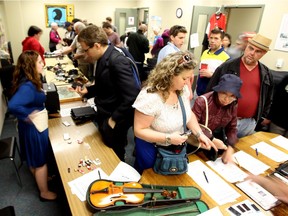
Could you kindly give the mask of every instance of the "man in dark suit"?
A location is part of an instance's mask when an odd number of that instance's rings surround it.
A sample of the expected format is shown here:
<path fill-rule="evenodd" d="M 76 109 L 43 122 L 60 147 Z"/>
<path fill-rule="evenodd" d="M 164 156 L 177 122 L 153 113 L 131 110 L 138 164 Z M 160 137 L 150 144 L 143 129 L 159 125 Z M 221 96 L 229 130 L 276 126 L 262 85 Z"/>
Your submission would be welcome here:
<path fill-rule="evenodd" d="M 144 35 L 144 34 L 147 30 L 147 26 L 145 24 L 141 24 L 138 29 L 136 33 L 134 32 L 130 32 L 129 36 L 126 43 L 129 51 L 133 57 L 137 65 L 141 80 L 143 81 L 144 80 L 147 78 L 145 74 L 144 75 L 144 70 L 143 66 L 145 59 L 145 53 L 148 53 L 150 49 L 149 46 L 149 41 Z"/>
<path fill-rule="evenodd" d="M 93 25 L 87 27 L 80 32 L 78 36 L 78 41 L 81 45 L 87 56 L 92 61 L 97 61 L 97 65 L 95 71 L 95 84 L 86 88 L 77 87 L 76 91 L 88 98 L 95 97 L 95 103 L 97 107 L 97 123 L 104 142 L 108 146 L 112 148 L 120 159 L 124 162 L 125 148 L 127 144 L 127 135 L 128 129 L 133 125 L 134 109 L 131 107 L 139 92 L 139 89 L 135 83 L 131 66 L 129 60 L 123 55 L 119 54 L 113 45 L 108 45 L 108 39 L 106 34 L 102 28 Z"/>

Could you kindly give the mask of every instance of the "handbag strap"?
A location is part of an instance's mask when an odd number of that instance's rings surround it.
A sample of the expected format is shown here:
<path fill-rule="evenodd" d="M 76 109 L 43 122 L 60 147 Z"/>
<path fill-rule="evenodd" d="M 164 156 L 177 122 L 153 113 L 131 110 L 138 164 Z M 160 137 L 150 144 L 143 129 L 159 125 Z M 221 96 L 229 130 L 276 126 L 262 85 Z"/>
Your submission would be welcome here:
<path fill-rule="evenodd" d="M 184 131 L 185 133 L 187 129 L 186 124 L 186 113 L 183 101 L 180 95 L 178 95 L 178 98 L 180 105 L 182 113 L 183 121 L 183 125 Z"/>
<path fill-rule="evenodd" d="M 209 115 L 208 105 L 207 98 L 203 95 L 199 96 L 202 97 L 204 99 L 206 108 L 206 114 L 205 127 L 208 127 L 208 113 Z"/>

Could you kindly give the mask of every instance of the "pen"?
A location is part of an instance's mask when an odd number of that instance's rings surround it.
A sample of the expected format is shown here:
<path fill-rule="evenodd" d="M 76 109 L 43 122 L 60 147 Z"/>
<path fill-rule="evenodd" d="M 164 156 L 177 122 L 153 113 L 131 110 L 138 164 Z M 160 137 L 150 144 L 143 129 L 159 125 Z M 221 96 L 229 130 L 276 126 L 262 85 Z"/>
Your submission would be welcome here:
<path fill-rule="evenodd" d="M 204 170 L 203 173 L 207 183 L 209 183 L 208 179 Z"/>
<path fill-rule="evenodd" d="M 258 150 L 259 149 L 255 148 L 256 154 L 258 158 Z"/>
<path fill-rule="evenodd" d="M 101 179 L 101 175 L 99 169 L 98 171 L 99 179 Z"/>
<path fill-rule="evenodd" d="M 239 167 L 241 167 L 241 166 L 237 158 L 237 157 L 234 156 L 235 159 Z"/>

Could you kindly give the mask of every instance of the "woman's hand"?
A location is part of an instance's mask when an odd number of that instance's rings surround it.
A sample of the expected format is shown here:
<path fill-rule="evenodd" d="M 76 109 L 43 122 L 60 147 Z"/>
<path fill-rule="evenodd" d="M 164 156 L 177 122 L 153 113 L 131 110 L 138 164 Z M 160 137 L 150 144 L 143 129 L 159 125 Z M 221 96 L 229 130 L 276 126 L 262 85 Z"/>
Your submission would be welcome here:
<path fill-rule="evenodd" d="M 230 163 L 234 163 L 233 158 L 234 151 L 233 147 L 229 146 L 228 146 L 226 150 L 223 154 L 221 158 L 222 158 L 222 162 L 225 164 Z M 214 143 L 214 140 L 213 141 Z"/>
<path fill-rule="evenodd" d="M 226 150 L 227 148 L 227 147 L 223 142 L 222 140 L 216 138 L 215 137 L 212 141 L 218 149 L 221 149 Z"/>
<path fill-rule="evenodd" d="M 180 135 L 180 133 L 179 132 L 175 132 L 171 134 L 170 133 L 171 144 L 176 145 L 182 145 L 188 138 L 188 136 L 186 135 Z"/>
<path fill-rule="evenodd" d="M 219 151 L 218 150 L 214 143 L 203 133 L 201 133 L 198 139 L 200 143 L 201 147 L 201 148 L 209 150 L 211 149 L 211 147 L 215 149 L 215 151 Z"/>

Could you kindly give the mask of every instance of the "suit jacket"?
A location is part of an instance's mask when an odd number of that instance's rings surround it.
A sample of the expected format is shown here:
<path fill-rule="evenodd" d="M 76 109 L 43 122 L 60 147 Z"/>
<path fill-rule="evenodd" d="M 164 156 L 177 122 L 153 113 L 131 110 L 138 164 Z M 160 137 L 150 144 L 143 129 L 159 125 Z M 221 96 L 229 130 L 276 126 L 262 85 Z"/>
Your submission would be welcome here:
<path fill-rule="evenodd" d="M 95 75 L 95 84 L 87 88 L 88 92 L 87 97 L 95 97 L 95 103 L 97 107 L 97 113 L 100 118 L 108 118 L 112 115 L 112 119 L 116 122 L 127 121 L 131 121 L 133 124 L 134 110 L 132 105 L 138 94 L 139 90 L 136 85 L 130 63 L 126 57 L 121 55 L 113 54 L 116 58 L 109 62 L 109 59 L 113 52 L 118 52 L 113 45 L 110 45 L 101 58 L 97 60 L 97 65 Z"/>

